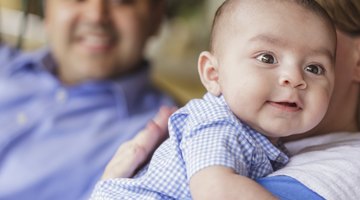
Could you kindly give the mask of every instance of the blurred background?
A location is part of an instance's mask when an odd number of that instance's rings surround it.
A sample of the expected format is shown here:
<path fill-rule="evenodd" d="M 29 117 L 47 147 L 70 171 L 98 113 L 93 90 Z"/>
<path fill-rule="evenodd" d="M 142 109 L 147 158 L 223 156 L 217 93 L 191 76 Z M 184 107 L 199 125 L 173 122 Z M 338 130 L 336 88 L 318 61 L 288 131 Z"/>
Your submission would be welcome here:
<path fill-rule="evenodd" d="M 208 49 L 209 36 L 212 20 L 215 10 L 222 2 L 222 0 L 168 0 L 168 14 L 164 24 L 157 37 L 152 40 L 147 49 L 147 55 L 152 62 L 153 66 L 153 79 L 155 84 L 170 95 L 174 97 L 177 102 L 182 105 L 192 98 L 196 98 L 200 97 L 204 94 L 205 90 L 200 82 L 197 71 L 197 59 L 200 52 Z M 44 33 L 43 25 L 42 0 L 0 0 L 0 38 L 1 42 L 6 43 L 26 51 L 31 51 L 46 46 L 46 37 Z"/>

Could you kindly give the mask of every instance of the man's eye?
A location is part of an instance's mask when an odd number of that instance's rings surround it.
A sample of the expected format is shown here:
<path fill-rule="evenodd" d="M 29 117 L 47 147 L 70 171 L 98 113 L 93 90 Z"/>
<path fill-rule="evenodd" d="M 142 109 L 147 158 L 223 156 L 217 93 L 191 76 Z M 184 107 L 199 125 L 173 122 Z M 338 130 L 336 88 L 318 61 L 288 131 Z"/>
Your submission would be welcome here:
<path fill-rule="evenodd" d="M 305 71 L 318 75 L 320 75 L 324 74 L 325 70 L 322 66 L 314 65 L 309 65 L 305 67 Z"/>
<path fill-rule="evenodd" d="M 277 62 L 278 61 L 274 58 L 275 57 L 269 54 L 262 54 L 258 56 L 255 58 L 261 62 L 269 64 L 276 64 Z"/>

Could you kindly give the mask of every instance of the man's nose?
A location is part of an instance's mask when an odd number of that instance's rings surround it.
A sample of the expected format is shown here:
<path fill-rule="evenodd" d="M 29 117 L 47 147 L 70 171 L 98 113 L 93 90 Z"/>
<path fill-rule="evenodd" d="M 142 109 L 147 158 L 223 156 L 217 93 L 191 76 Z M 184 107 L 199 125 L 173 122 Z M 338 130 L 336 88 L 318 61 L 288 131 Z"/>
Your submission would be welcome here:
<path fill-rule="evenodd" d="M 286 87 L 290 87 L 300 89 L 305 89 L 307 88 L 307 84 L 305 80 L 304 79 L 302 71 L 297 69 L 290 69 L 292 70 L 287 70 L 280 75 L 279 80 L 279 85 Z"/>
<path fill-rule="evenodd" d="M 100 0 L 90 0 L 86 2 L 86 8 L 84 14 L 87 20 L 97 23 L 101 23 L 105 22 L 109 20 L 109 14 L 110 16 L 109 9 L 108 1 Z"/>

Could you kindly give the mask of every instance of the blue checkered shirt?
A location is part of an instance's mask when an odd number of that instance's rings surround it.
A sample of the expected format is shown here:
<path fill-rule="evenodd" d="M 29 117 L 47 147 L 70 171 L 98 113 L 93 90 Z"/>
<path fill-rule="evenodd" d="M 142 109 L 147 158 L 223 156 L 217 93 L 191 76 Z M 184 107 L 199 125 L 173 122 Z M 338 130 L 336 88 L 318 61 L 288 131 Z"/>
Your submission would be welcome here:
<path fill-rule="evenodd" d="M 92 199 L 150 200 L 181 199 L 191 199 L 189 187 L 189 180 L 196 172 L 210 166 L 222 166 L 231 168 L 239 175 L 246 176 L 253 179 L 265 176 L 284 165 L 288 162 L 288 156 L 277 148 L 264 136 L 240 121 L 230 110 L 223 97 L 216 97 L 208 93 L 201 99 L 196 99 L 191 101 L 185 106 L 172 115 L 169 121 L 169 128 L 170 138 L 159 147 L 148 165 L 144 168 L 132 179 L 114 179 L 102 181 L 98 183 L 92 195 Z"/>

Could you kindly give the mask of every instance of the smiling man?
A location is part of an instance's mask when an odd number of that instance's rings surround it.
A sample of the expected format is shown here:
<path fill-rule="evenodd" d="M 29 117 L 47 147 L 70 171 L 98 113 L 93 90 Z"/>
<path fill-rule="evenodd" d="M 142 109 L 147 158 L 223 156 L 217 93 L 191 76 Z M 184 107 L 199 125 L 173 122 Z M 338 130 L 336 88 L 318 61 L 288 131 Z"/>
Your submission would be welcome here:
<path fill-rule="evenodd" d="M 65 199 L 70 200 L 88 199 L 90 192 L 103 171 L 105 166 L 119 145 L 131 138 L 154 116 L 162 105 L 173 105 L 171 100 L 151 86 L 149 75 L 150 67 L 143 54 L 147 40 L 156 33 L 161 23 L 164 12 L 164 0 L 47 0 L 45 6 L 45 19 L 46 29 L 49 40 L 49 47 L 32 53 L 22 53 L 3 45 L 0 49 L 0 91 L 0 130 L 0 199 L 15 200 L 28 199 L 47 200 Z"/>
<path fill-rule="evenodd" d="M 85 80 L 92 79 L 116 78 L 139 68 L 142 66 L 144 46 L 149 36 L 155 34 L 163 16 L 162 12 L 163 4 L 162 0 L 131 0 L 101 1 L 97 0 L 73 1 L 48 0 L 46 6 L 46 27 L 54 55 L 59 64 L 59 76 L 62 81 L 69 84 L 81 82 Z"/>

